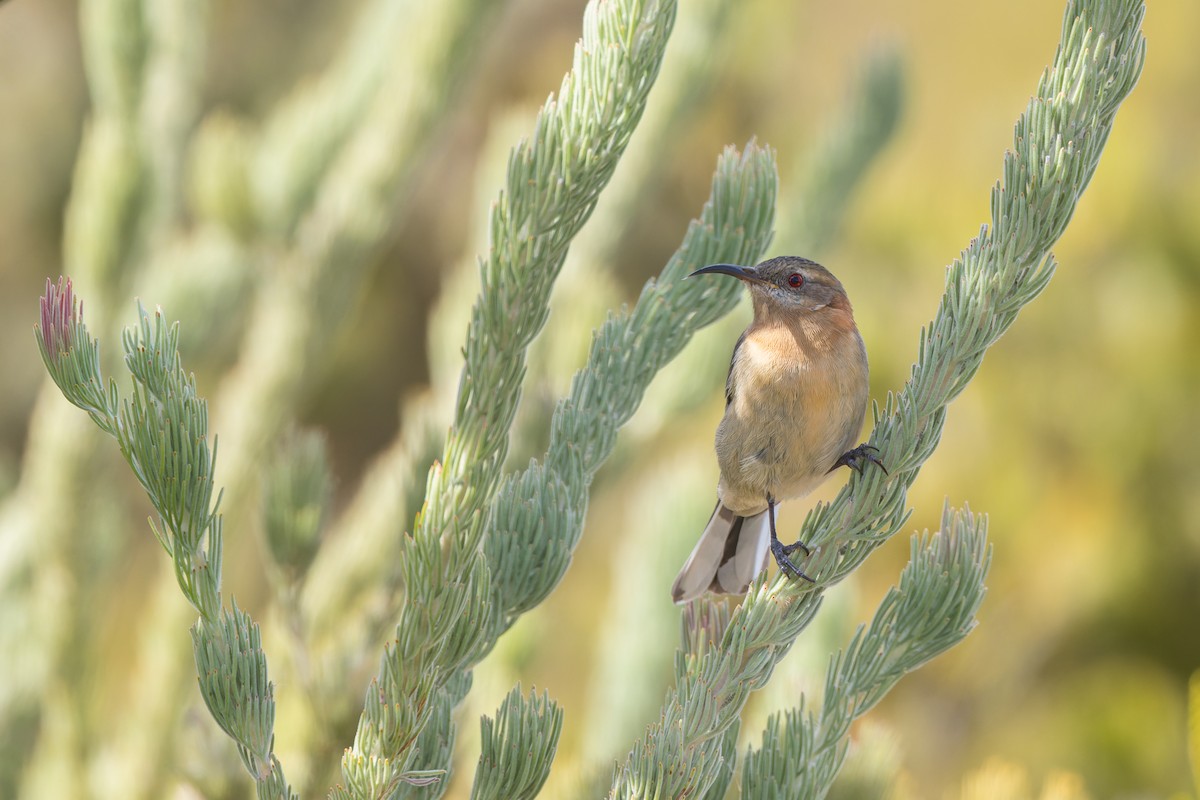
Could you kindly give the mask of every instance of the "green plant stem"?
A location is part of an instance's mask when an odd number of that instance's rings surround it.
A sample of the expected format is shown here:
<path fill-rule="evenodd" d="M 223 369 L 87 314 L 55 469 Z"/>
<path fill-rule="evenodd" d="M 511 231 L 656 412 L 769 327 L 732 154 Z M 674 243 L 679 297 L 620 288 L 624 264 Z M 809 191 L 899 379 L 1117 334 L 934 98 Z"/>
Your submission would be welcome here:
<path fill-rule="evenodd" d="M 695 669 L 679 675 L 659 722 L 646 733 L 619 771 L 611 797 L 634 797 L 666 782 L 680 791 L 702 791 L 715 777 L 708 760 L 714 739 L 737 720 L 750 692 L 764 685 L 773 669 L 818 609 L 823 588 L 839 581 L 900 528 L 907 517 L 906 491 L 939 441 L 948 402 L 964 388 L 981 363 L 985 351 L 1013 322 L 1019 309 L 1042 290 L 1054 272 L 1049 247 L 1060 236 L 1095 169 L 1118 108 L 1138 80 L 1145 52 L 1139 25 L 1144 9 L 1138 0 L 1070 2 L 1054 67 L 1044 74 L 1037 93 L 1017 125 L 1013 151 L 1005 156 L 1004 181 L 993 192 L 993 226 L 983 230 L 948 272 L 946 293 L 928 333 L 922 332 L 918 362 L 909 383 L 899 395 L 890 397 L 871 437 L 891 474 L 869 469 L 862 478 L 855 476 L 831 504 L 818 506 L 807 518 L 800 537 L 818 550 L 805 566 L 815 584 L 780 577 L 758 583 L 735 613 L 722 647 Z"/>
<path fill-rule="evenodd" d="M 354 744 L 343 759 L 344 793 L 353 796 L 390 795 L 405 777 L 415 740 L 430 718 L 432 698 L 463 666 L 478 658 L 495 622 L 489 571 L 479 555 L 485 511 L 498 482 L 523 375 L 526 348 L 544 323 L 550 291 L 569 244 L 591 212 L 644 108 L 674 19 L 675 3 L 622 1 L 590 5 L 585 13 L 584 36 L 557 98 L 542 108 L 532 141 L 518 145 L 510 162 L 508 185 L 492 212 L 492 248 L 481 267 L 483 290 L 472 314 L 454 423 L 448 435 L 441 463 L 430 472 L 424 504 L 403 558 L 408 592 L 393 645 L 385 652 L 379 673 L 368 692 Z"/>

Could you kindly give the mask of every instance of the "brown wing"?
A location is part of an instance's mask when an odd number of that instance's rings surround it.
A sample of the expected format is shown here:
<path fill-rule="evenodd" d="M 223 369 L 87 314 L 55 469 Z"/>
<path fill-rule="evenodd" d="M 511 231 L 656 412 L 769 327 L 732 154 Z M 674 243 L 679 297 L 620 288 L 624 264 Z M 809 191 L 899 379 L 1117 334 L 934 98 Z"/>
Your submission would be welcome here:
<path fill-rule="evenodd" d="M 731 355 L 730 365 L 726 383 L 726 398 L 727 406 L 732 403 L 735 394 L 734 375 L 734 365 L 736 362 L 738 351 L 742 345 L 748 332 L 748 329 L 739 336 Z"/>

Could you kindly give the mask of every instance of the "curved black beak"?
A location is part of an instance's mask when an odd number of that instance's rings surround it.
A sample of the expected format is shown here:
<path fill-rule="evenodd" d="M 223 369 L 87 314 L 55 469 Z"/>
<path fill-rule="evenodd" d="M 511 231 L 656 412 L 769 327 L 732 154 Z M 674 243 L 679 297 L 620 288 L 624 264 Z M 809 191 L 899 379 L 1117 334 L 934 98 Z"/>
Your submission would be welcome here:
<path fill-rule="evenodd" d="M 752 267 L 745 267 L 729 264 L 714 264 L 697 270 L 688 275 L 689 278 L 697 275 L 714 273 L 729 275 L 744 281 L 755 282 L 763 282 L 756 269 Z"/>

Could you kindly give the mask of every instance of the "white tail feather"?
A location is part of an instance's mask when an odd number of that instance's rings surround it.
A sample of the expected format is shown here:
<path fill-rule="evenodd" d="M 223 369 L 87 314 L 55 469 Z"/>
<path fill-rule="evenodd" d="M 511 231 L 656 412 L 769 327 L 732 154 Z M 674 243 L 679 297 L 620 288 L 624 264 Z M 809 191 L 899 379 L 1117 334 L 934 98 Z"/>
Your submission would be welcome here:
<path fill-rule="evenodd" d="M 766 566 L 769 549 L 769 520 L 767 511 L 748 517 L 740 517 L 719 502 L 700 539 L 673 584 L 672 597 L 677 604 L 685 603 L 708 591 L 720 594 L 744 594 L 751 582 Z"/>

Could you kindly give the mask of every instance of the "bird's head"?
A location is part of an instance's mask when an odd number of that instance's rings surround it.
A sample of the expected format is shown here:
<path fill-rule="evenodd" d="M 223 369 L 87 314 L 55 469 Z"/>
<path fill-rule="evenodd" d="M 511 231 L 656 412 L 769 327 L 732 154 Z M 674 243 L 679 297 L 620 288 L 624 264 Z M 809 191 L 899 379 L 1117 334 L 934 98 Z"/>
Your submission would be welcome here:
<path fill-rule="evenodd" d="M 704 274 L 723 274 L 738 278 L 746 284 L 757 303 L 781 311 L 816 311 L 826 307 L 850 309 L 849 300 L 841 283 L 825 267 L 805 258 L 793 256 L 781 256 L 763 262 L 754 267 L 745 267 L 728 264 L 714 264 L 694 271 L 688 277 Z"/>

